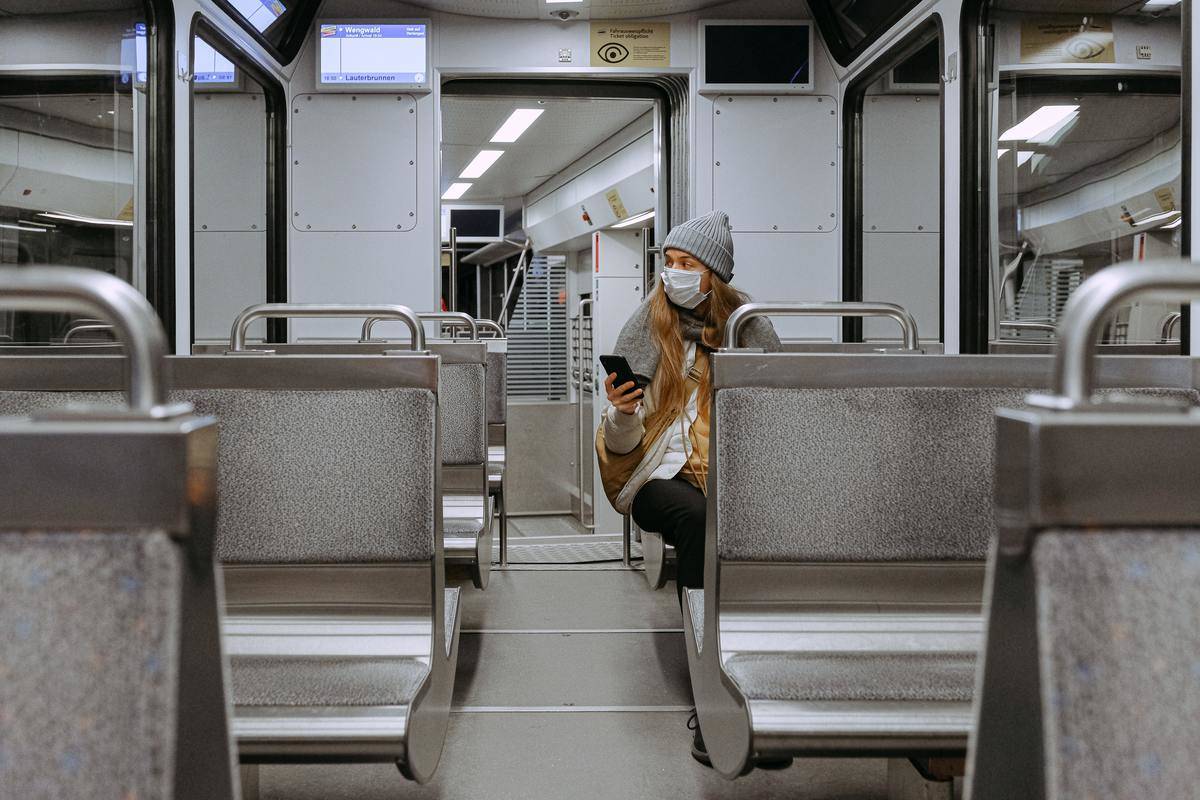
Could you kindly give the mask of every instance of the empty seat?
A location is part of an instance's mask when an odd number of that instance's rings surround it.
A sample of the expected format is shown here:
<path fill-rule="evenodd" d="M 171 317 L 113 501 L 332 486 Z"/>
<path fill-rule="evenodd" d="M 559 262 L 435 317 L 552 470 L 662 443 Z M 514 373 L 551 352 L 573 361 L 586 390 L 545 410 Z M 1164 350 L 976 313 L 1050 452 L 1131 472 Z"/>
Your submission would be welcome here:
<path fill-rule="evenodd" d="M 1048 359 L 925 356 L 757 354 L 733 351 L 714 354 L 714 413 L 708 517 L 712 536 L 706 556 L 705 590 L 688 590 L 685 629 L 694 692 L 709 752 L 718 771 L 733 778 L 753 763 L 754 756 L 790 755 L 963 756 L 972 722 L 973 672 L 981 641 L 983 567 L 992 528 L 993 408 L 1021 401 L 1027 388 L 1046 379 Z M 1124 386 L 1156 386 L 1162 379 L 1163 359 L 1106 362 L 1105 381 Z"/>
<path fill-rule="evenodd" d="M 115 392 L 101 407 L 46 411 L 28 408 L 32 416 L 0 418 L 0 471 L 5 489 L 0 500 L 0 632 L 0 795 L 13 798 L 86 797 L 231 800 L 236 797 L 219 635 L 219 582 L 213 559 L 217 458 L 216 422 L 182 406 L 164 406 L 160 363 L 167 342 L 151 307 L 129 285 L 99 272 L 60 268 L 0 270 L 0 308 L 11 291 L 23 296 L 22 308 L 40 310 L 85 309 L 115 323 L 133 362 L 129 409 Z"/>

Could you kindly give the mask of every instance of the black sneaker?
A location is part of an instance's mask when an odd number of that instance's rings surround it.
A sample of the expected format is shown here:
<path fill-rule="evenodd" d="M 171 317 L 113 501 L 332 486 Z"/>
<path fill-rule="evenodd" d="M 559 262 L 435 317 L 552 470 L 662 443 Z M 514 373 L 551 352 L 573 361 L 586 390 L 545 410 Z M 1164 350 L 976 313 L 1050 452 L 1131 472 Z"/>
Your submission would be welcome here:
<path fill-rule="evenodd" d="M 698 716 L 697 712 L 694 708 L 687 722 L 687 729 L 694 731 L 693 741 L 691 751 L 692 757 L 698 762 L 707 767 L 712 767 L 711 760 L 707 752 L 703 738 L 700 730 Z"/>

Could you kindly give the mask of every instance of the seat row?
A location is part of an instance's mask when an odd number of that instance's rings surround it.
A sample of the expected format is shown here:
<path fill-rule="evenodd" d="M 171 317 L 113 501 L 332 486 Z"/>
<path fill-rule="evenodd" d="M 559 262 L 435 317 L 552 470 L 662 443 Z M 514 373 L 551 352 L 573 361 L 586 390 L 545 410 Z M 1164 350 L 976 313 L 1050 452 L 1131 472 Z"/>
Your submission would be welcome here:
<path fill-rule="evenodd" d="M 952 797 L 952 778 L 971 771 L 973 798 L 1188 796 L 1200 775 L 1195 759 L 1200 643 L 1193 620 L 1200 603 L 1200 493 L 1200 360 L 1175 357 L 1091 357 L 1103 314 L 1134 292 L 1167 289 L 1200 294 L 1194 267 L 1143 264 L 1104 272 L 1078 292 L 1062 327 L 1059 357 L 760 353 L 732 349 L 739 325 L 757 311 L 746 306 L 730 317 L 725 349 L 712 357 L 714 391 L 704 588 L 685 592 L 684 631 L 700 724 L 714 768 L 729 779 L 747 773 L 759 758 L 821 756 L 887 757 L 890 797 Z M 1053 382 L 1055 394 L 1028 396 Z"/>
<path fill-rule="evenodd" d="M 243 765 L 275 761 L 391 761 L 410 779 L 427 781 L 437 767 L 445 735 L 458 651 L 459 589 L 446 586 L 445 565 L 465 564 L 480 589 L 488 584 L 492 516 L 487 444 L 485 345 L 474 341 L 425 344 L 420 318 L 401 306 L 375 310 L 410 325 L 409 346 L 352 345 L 345 354 L 307 345 L 247 348 L 235 331 L 230 354 L 165 357 L 165 337 L 145 300 L 117 279 L 84 270 L 42 268 L 0 273 L 0 301 L 22 308 L 82 312 L 111 322 L 127 356 L 6 357 L 0 376 L 0 468 L 11 491 L 3 505 L 0 570 L 14 589 L 0 609 L 0 628 L 16 635 L 0 656 L 0 704 L 9 720 L 0 735 L 5 784 L 27 797 L 53 785 L 65 796 L 228 797 L 232 790 L 231 751 Z M 265 315 L 300 316 L 303 308 L 248 309 L 238 326 Z M 257 773 L 245 768 L 247 796 L 252 796 Z M 53 657 L 55 670 L 28 668 Z M 444 489 L 458 469 L 459 490 Z"/>

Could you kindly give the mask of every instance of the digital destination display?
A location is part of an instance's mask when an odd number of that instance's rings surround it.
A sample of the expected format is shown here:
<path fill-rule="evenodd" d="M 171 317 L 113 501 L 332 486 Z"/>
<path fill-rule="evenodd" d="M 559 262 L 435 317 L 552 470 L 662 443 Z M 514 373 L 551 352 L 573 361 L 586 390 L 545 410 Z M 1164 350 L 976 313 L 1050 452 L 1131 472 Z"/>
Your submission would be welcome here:
<path fill-rule="evenodd" d="M 122 81 L 128 84 L 131 74 L 136 84 L 143 85 L 147 82 L 148 70 L 147 31 L 146 24 L 138 22 L 124 33 L 121 46 Z"/>
<path fill-rule="evenodd" d="M 286 12 L 286 7 L 281 0 L 229 0 L 234 8 L 261 34 L 281 16 Z"/>
<path fill-rule="evenodd" d="M 194 45 L 193 79 L 195 84 L 211 85 L 235 85 L 237 77 L 234 63 L 223 56 L 209 44 L 199 37 L 195 37 Z"/>
<path fill-rule="evenodd" d="M 319 83 L 333 85 L 387 85 L 391 84 L 418 85 L 425 84 L 427 76 L 427 25 L 423 23 L 391 24 L 361 23 L 320 23 L 319 28 L 320 52 Z"/>

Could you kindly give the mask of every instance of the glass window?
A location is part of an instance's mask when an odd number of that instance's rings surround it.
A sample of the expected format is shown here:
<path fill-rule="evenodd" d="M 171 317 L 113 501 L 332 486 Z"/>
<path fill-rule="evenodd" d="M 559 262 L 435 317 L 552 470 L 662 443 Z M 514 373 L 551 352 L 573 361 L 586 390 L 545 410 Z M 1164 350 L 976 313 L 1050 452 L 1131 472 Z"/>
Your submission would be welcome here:
<path fill-rule="evenodd" d="M 0 17 L 0 63 L 5 71 L 0 79 L 0 265 L 53 264 L 92 268 L 117 276 L 146 293 L 148 280 L 146 263 L 147 83 L 146 14 L 142 2 L 71 2 L 71 12 L 54 10 L 55 4 L 39 5 L 38 10 Z M 24 344 L 59 344 L 110 339 L 104 326 L 66 314 L 9 312 L 0 314 L 0 341 Z"/>
<path fill-rule="evenodd" d="M 991 99 L 990 205 L 992 209 L 987 321 L 993 351 L 1052 344 L 1065 304 L 1079 285 L 1109 265 L 1180 256 L 1183 231 L 1181 33 L 1178 7 L 1133 4 L 1110 16 L 1084 12 L 1047 16 L 1005 0 L 990 7 L 995 84 Z M 1180 306 L 1141 297 L 1117 310 L 1105 324 L 1100 343 L 1115 346 L 1179 345 Z"/>
<path fill-rule="evenodd" d="M 315 0 L 214 0 L 217 4 L 235 21 L 252 35 L 282 63 L 290 63 L 297 55 L 319 3 Z"/>
<path fill-rule="evenodd" d="M 192 320 L 194 342 L 227 341 L 235 316 L 248 306 L 268 301 L 272 252 L 272 212 L 268 200 L 271 194 L 268 172 L 272 142 L 268 92 L 229 47 L 202 32 L 193 37 L 192 123 L 193 127 L 193 267 Z M 249 329 L 249 339 L 266 340 L 266 322 L 259 321 Z"/>
<path fill-rule="evenodd" d="M 843 65 L 848 65 L 873 42 L 916 5 L 915 0 L 830 0 L 810 0 L 810 6 L 826 43 L 835 59 Z"/>
<path fill-rule="evenodd" d="M 850 123 L 858 129 L 847 139 L 857 144 L 858 193 L 858 224 L 847 252 L 846 299 L 898 303 L 915 318 L 922 341 L 937 342 L 942 339 L 942 182 L 940 42 L 932 25 L 919 40 L 882 59 L 881 67 L 855 83 L 848 92 L 847 106 L 862 108 Z M 901 335 L 895 322 L 885 319 L 850 320 L 843 328 L 846 340 L 885 341 L 899 343 Z"/>

